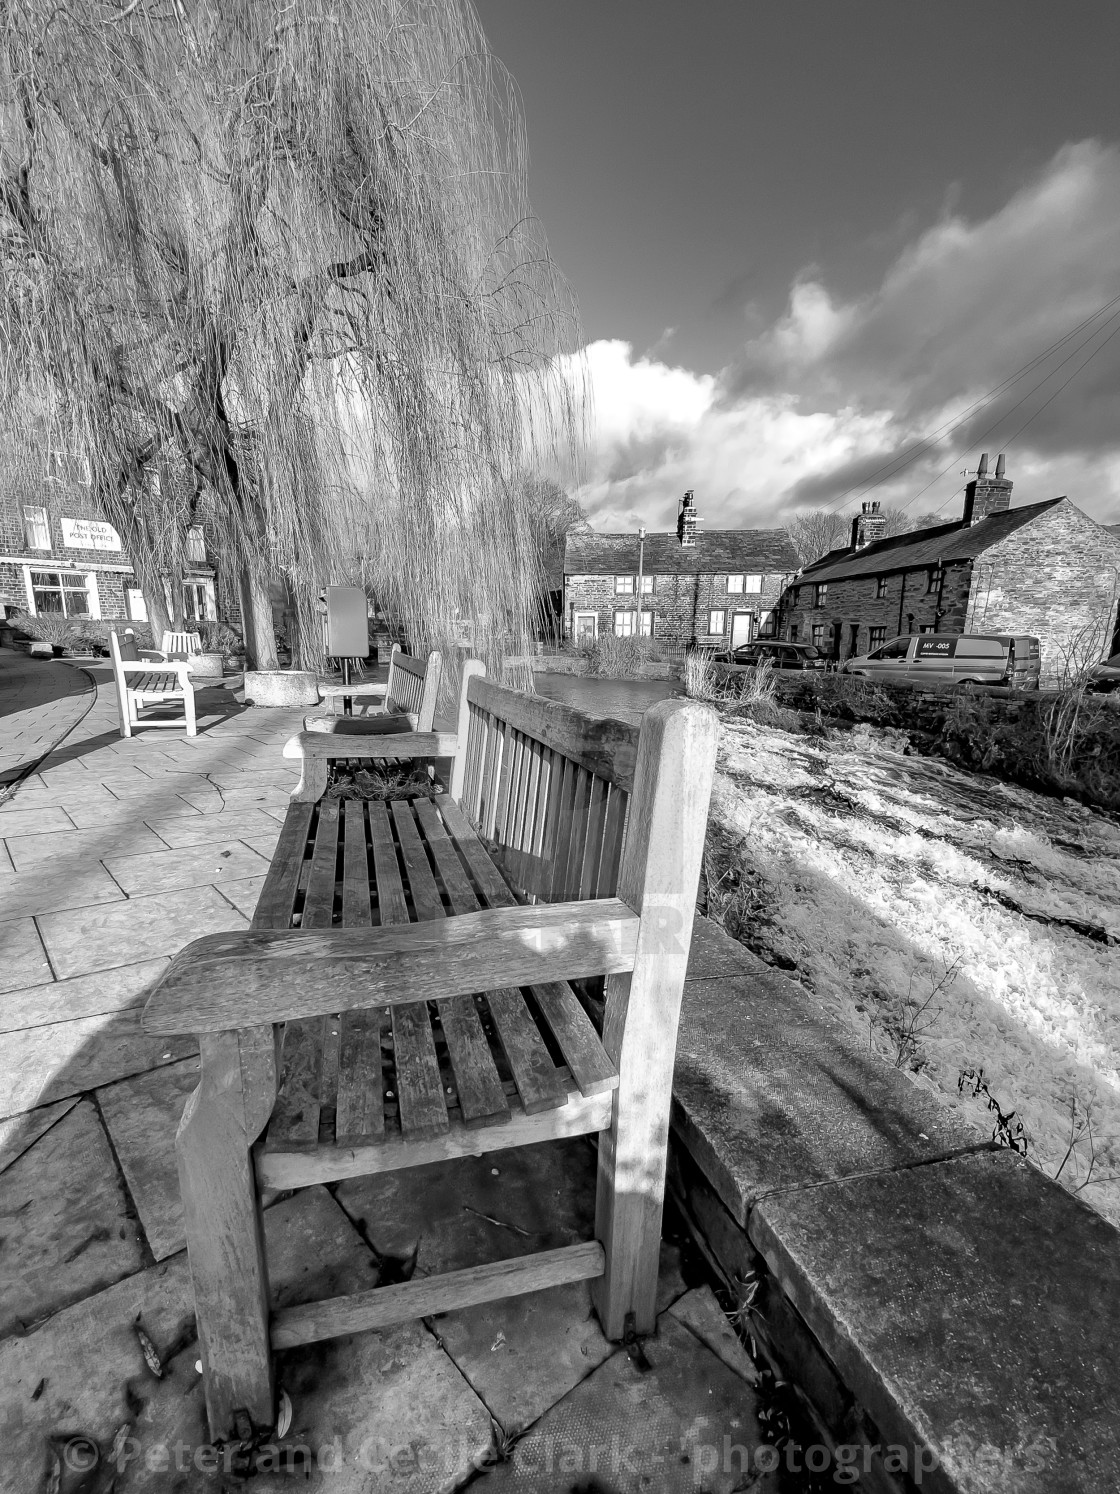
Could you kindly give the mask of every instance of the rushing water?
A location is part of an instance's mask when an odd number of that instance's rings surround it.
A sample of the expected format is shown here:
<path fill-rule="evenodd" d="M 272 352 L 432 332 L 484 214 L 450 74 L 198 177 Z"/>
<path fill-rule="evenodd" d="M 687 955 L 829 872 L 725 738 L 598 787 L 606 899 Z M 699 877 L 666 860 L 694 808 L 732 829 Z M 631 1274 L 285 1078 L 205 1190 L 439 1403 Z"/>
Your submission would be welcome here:
<path fill-rule="evenodd" d="M 636 723 L 648 707 L 658 701 L 682 694 L 682 688 L 679 680 L 626 679 L 622 680 L 562 674 L 541 673 L 534 675 L 534 684 L 538 694 L 567 705 L 574 706 L 596 717 L 610 717 Z"/>

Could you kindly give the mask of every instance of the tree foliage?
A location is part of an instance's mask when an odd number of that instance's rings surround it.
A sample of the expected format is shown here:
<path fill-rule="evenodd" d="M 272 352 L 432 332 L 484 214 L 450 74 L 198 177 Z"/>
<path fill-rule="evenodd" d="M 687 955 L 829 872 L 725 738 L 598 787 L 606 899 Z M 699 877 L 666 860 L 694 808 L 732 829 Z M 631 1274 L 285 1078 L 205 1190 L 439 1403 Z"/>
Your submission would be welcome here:
<path fill-rule="evenodd" d="M 784 527 L 802 566 L 809 564 L 825 555 L 829 550 L 849 546 L 851 533 L 852 516 L 821 508 L 798 514 Z M 916 527 L 904 507 L 888 505 L 879 510 L 884 523 L 880 538 L 888 538 L 909 532 Z"/>
<path fill-rule="evenodd" d="M 523 632 L 537 591 L 537 567 L 523 477 L 543 444 L 571 459 L 581 437 L 582 391 L 563 379 L 559 355 L 579 345 L 575 309 L 525 201 L 523 136 L 511 89 L 492 61 L 469 0 L 123 0 L 57 4 L 42 0 L 0 0 L 4 47 L 0 59 L 0 418 L 10 432 L 89 454 L 99 504 L 125 535 L 147 594 L 175 564 L 185 526 L 204 510 L 241 592 L 257 667 L 274 666 L 268 579 L 287 577 L 299 602 L 305 653 L 314 647 L 313 598 L 327 580 L 362 579 L 420 647 L 448 642 L 457 616 L 498 655 L 503 634 Z"/>

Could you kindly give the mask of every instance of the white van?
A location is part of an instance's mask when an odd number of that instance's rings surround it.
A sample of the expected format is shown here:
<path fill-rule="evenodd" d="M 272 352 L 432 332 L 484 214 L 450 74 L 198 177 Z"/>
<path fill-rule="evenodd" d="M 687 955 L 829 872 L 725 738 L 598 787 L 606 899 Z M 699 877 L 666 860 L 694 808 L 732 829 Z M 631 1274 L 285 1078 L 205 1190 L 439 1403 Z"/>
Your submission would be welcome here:
<path fill-rule="evenodd" d="M 1037 688 L 1040 674 L 1040 647 L 1038 638 L 1027 636 L 921 633 L 899 636 L 865 655 L 850 658 L 841 666 L 842 671 L 872 678 L 919 684 L 926 681 L 959 684 L 1012 685 L 1022 688 Z"/>

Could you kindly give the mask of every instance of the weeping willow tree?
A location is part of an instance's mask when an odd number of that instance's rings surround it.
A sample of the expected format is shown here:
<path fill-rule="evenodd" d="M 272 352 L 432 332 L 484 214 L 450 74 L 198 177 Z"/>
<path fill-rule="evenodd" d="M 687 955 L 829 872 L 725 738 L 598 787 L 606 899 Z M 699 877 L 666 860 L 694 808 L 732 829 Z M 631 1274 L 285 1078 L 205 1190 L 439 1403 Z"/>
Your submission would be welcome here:
<path fill-rule="evenodd" d="M 438 646 L 466 630 L 491 660 L 529 624 L 539 582 L 523 476 L 545 463 L 578 461 L 585 395 L 568 354 L 579 345 L 575 309 L 525 201 L 524 143 L 515 99 L 466 0 L 70 0 L 0 0 L 0 254 L 2 258 L 0 418 L 11 435 L 87 454 L 100 507 L 123 534 L 151 607 L 163 611 L 161 577 L 175 567 L 185 527 L 204 503 L 225 571 L 237 578 L 251 662 L 276 667 L 269 583 L 281 577 L 298 600 L 304 658 L 315 653 L 314 599 L 327 581 L 363 580 L 419 646 Z"/>

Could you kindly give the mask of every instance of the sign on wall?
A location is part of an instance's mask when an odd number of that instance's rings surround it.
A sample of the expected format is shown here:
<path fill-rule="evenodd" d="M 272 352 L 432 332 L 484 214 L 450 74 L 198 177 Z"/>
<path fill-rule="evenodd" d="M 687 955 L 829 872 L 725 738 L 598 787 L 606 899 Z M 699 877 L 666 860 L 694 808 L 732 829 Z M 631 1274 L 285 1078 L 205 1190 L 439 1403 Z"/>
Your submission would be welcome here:
<path fill-rule="evenodd" d="M 122 548 L 120 537 L 115 529 L 107 522 L 88 519 L 73 519 L 62 517 L 61 522 L 64 547 L 120 552 Z"/>

